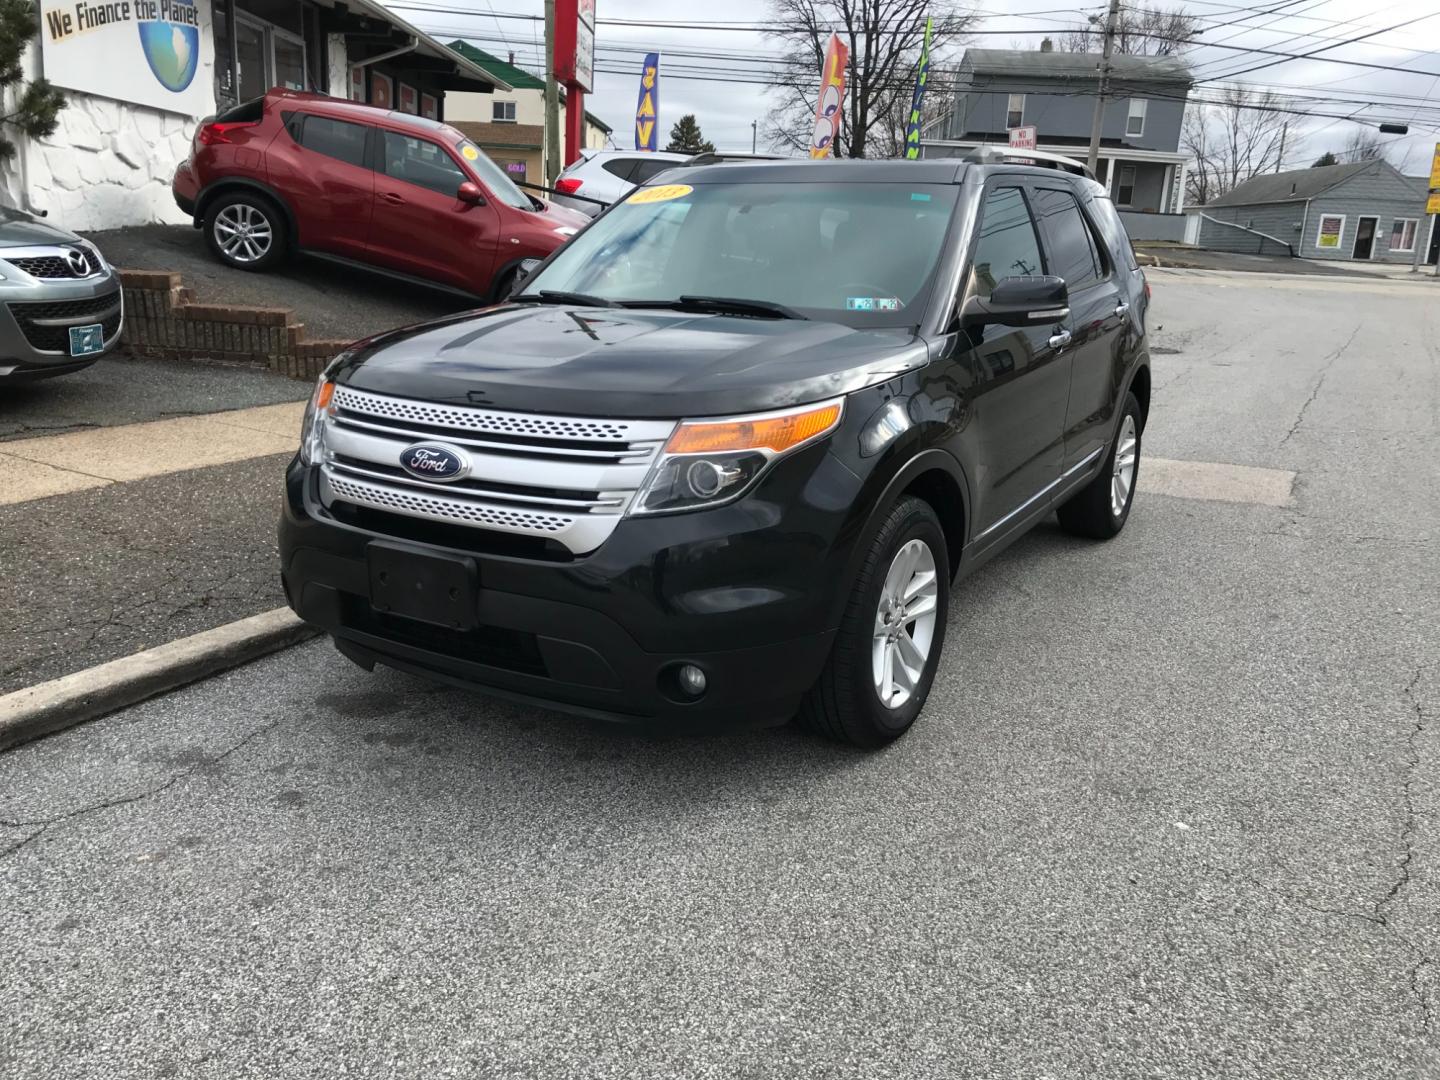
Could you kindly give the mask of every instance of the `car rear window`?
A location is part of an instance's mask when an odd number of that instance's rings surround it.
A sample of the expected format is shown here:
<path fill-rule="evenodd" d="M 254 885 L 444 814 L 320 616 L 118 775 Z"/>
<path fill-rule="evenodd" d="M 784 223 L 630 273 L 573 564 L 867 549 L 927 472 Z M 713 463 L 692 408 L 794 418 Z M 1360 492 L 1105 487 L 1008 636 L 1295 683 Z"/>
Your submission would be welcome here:
<path fill-rule="evenodd" d="M 641 163 L 633 158 L 612 158 L 600 163 L 603 170 L 619 178 L 628 182 L 635 170 Z"/>
<path fill-rule="evenodd" d="M 365 148 L 368 129 L 365 125 L 346 122 L 315 115 L 305 115 L 301 126 L 299 142 L 305 148 L 359 167 L 365 166 Z"/>
<path fill-rule="evenodd" d="M 1112 254 L 1112 258 L 1123 261 L 1130 271 L 1138 270 L 1138 264 L 1131 241 L 1116 208 L 1110 198 L 1096 196 L 1090 203 L 1096 223 Z"/>
<path fill-rule="evenodd" d="M 667 160 L 643 159 L 637 163 L 634 173 L 630 180 L 637 184 L 644 184 L 660 173 L 669 169 L 677 168 L 678 162 Z"/>
<path fill-rule="evenodd" d="M 1104 276 L 1103 263 L 1099 261 L 1090 230 L 1086 224 L 1075 196 L 1069 192 L 1048 188 L 1034 190 L 1035 209 L 1044 226 L 1049 273 L 1062 277 L 1071 291 L 1082 289 Z"/>

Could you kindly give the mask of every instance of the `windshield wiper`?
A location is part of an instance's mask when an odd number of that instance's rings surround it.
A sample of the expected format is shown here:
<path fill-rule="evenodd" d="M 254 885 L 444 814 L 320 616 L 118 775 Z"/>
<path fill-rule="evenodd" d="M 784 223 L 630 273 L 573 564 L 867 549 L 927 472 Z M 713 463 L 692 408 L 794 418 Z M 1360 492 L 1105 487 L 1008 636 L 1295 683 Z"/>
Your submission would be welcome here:
<path fill-rule="evenodd" d="M 612 308 L 620 306 L 613 300 L 585 293 L 555 290 L 542 290 L 535 294 L 518 294 L 511 299 L 522 301 L 531 301 L 543 303 Z"/>
<path fill-rule="evenodd" d="M 769 301 L 712 296 L 682 295 L 674 300 L 637 301 L 628 303 L 624 306 L 667 308 L 719 314 L 731 314 L 803 320 L 807 317 L 793 309 L 781 304 Z"/>

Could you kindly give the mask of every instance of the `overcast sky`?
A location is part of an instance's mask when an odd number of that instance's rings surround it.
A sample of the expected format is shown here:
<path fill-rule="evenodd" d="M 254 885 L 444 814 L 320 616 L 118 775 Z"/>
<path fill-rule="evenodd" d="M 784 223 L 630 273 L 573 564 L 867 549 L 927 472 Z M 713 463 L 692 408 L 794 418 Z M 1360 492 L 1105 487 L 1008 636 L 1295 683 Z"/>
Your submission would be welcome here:
<path fill-rule="evenodd" d="M 1302 53 L 1425 15 L 1428 19 L 1324 54 L 1331 57 L 1413 69 L 1427 74 L 1372 70 L 1310 60 L 1288 62 L 1243 76 L 1239 79 L 1331 98 L 1303 108 L 1346 115 L 1360 107 L 1354 100 L 1396 95 L 1367 115 L 1412 121 L 1410 137 L 1386 136 L 1388 158 L 1412 175 L 1426 172 L 1440 121 L 1440 4 L 1435 0 L 1250 0 L 1193 0 L 1177 5 L 1200 17 L 1205 31 L 1200 40 Z M 617 146 L 633 146 L 633 118 L 641 59 L 647 48 L 661 51 L 661 145 L 674 121 L 685 112 L 696 113 L 705 135 L 721 149 L 749 150 L 752 121 L 763 120 L 771 106 L 764 87 L 738 80 L 755 77 L 756 66 L 726 59 L 681 57 L 675 51 L 725 53 L 758 58 L 775 54 L 763 33 L 613 26 L 602 21 L 597 32 L 597 85 L 586 106 L 613 127 Z M 497 56 L 513 49 L 518 64 L 539 74 L 543 23 L 494 17 L 502 14 L 543 15 L 543 0 L 410 0 L 393 4 L 398 14 L 445 41 L 462 36 Z M 978 47 L 1038 47 L 1042 32 L 1076 26 L 1087 13 L 1104 14 L 1104 4 L 1070 9 L 1052 0 L 980 0 L 978 29 L 1002 32 L 972 39 Z M 767 0 L 732 0 L 704 5 L 661 0 L 597 0 L 599 18 L 669 21 L 717 20 L 734 24 L 771 19 Z M 1355 126 L 1351 122 L 1296 118 L 1286 156 L 1286 166 L 1304 166 L 1326 149 L 1341 150 Z M 1200 45 L 1185 54 L 1202 79 L 1275 58 Z M 724 76 L 729 66 L 738 73 L 726 82 L 666 78 L 703 65 L 706 75 Z M 472 14 L 416 9 L 420 7 L 461 9 Z M 665 50 L 673 50 L 667 69 Z M 947 59 L 958 60 L 961 48 Z"/>

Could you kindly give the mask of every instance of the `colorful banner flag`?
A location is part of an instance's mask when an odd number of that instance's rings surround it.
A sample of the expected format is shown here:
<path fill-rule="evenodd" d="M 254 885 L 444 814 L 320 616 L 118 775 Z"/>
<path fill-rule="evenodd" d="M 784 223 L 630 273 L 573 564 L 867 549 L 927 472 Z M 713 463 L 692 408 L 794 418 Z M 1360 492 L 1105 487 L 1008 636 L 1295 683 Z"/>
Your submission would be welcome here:
<path fill-rule="evenodd" d="M 658 149 L 658 81 L 659 53 L 649 53 L 644 58 L 635 119 L 635 150 L 654 152 Z"/>
<path fill-rule="evenodd" d="M 933 18 L 927 18 L 923 44 L 918 66 L 917 79 L 906 131 L 906 146 L 905 155 L 907 159 L 918 159 L 920 152 L 920 139 L 921 111 L 928 80 L 928 75 Z"/>
<path fill-rule="evenodd" d="M 810 151 L 811 158 L 823 158 L 830 155 L 841 119 L 849 51 L 836 33 L 832 35 L 825 57 Z"/>

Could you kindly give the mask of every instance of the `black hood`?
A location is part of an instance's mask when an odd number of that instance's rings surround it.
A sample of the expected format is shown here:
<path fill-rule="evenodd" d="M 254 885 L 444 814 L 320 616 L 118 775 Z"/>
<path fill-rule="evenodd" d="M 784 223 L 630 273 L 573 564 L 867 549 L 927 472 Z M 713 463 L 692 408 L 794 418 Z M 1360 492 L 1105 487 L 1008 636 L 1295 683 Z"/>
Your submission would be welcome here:
<path fill-rule="evenodd" d="M 859 330 L 832 322 L 587 307 L 508 305 L 387 333 L 358 345 L 336 374 L 337 381 L 360 389 L 438 402 L 480 405 L 516 411 L 639 418 L 737 414 L 811 402 L 839 395 L 925 363 L 925 344 L 909 330 Z"/>

